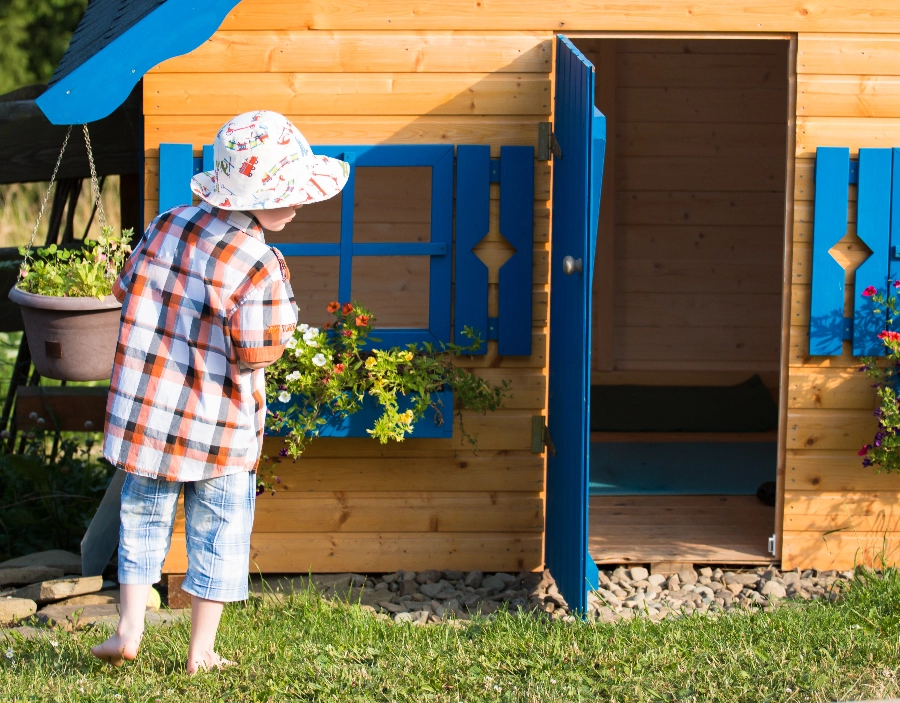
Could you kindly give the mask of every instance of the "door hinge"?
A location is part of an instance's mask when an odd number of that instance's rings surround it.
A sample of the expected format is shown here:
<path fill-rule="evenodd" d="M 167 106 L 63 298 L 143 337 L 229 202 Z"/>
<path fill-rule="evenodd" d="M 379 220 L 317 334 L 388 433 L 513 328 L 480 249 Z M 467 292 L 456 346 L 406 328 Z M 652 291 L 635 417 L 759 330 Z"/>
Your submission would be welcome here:
<path fill-rule="evenodd" d="M 532 418 L 532 445 L 531 450 L 535 453 L 542 453 L 546 447 L 552 456 L 556 456 L 556 451 L 546 423 L 546 417 L 535 414 Z"/>
<path fill-rule="evenodd" d="M 552 122 L 540 122 L 538 126 L 539 127 L 537 159 L 544 161 L 549 161 L 552 155 L 559 159 L 563 159 L 563 154 L 560 146 L 552 130 Z"/>
<path fill-rule="evenodd" d="M 768 538 L 768 551 L 772 556 L 776 556 L 776 535 L 774 534 Z"/>

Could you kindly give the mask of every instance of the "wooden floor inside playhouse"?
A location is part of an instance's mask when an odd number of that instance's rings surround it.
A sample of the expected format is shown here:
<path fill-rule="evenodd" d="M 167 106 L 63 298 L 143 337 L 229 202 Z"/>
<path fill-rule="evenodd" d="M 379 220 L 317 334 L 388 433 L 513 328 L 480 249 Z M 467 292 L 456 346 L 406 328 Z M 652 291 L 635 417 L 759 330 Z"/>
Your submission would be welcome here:
<path fill-rule="evenodd" d="M 589 552 L 597 564 L 680 562 L 719 564 L 768 564 L 774 559 L 766 551 L 774 520 L 774 508 L 764 505 L 754 496 L 689 495 L 685 496 L 594 496 L 590 497 Z"/>

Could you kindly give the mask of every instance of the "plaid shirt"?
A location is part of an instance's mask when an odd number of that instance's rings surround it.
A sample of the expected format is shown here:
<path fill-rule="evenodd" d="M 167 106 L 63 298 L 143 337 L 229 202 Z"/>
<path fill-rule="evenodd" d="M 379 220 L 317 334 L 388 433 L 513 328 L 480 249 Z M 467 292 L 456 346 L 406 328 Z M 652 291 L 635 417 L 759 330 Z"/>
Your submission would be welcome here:
<path fill-rule="evenodd" d="M 150 225 L 116 282 L 113 293 L 123 304 L 120 330 L 107 405 L 104 456 L 117 467 L 141 475 L 181 481 L 195 481 L 255 469 L 260 455 L 266 410 L 264 369 L 252 370 L 240 362 L 272 362 L 280 357 L 297 324 L 297 312 L 286 266 L 279 253 L 265 244 L 262 229 L 253 218 L 241 212 L 221 210 L 202 202 L 199 207 L 179 207 L 159 215 Z"/>

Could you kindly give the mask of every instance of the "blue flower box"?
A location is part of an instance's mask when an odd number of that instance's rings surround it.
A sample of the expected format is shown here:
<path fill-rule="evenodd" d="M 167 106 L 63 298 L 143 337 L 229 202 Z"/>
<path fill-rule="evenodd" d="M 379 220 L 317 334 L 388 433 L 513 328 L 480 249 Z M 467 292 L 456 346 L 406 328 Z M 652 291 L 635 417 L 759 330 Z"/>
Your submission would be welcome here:
<path fill-rule="evenodd" d="M 372 429 L 377 419 L 381 414 L 381 407 L 372 396 L 366 395 L 362 407 L 359 411 L 346 417 L 331 417 L 326 424 L 320 426 L 318 437 L 371 437 L 366 430 Z M 454 395 L 452 390 L 446 390 L 436 393 L 441 409 L 443 424 L 437 424 L 434 408 L 429 408 L 424 417 L 414 425 L 413 432 L 407 436 L 413 438 L 452 438 Z M 276 402 L 269 404 L 270 411 L 284 414 L 291 403 Z M 402 397 L 399 403 L 401 413 L 413 405 L 410 397 Z M 266 436 L 283 436 L 287 434 L 287 430 L 274 431 L 266 429 Z"/>

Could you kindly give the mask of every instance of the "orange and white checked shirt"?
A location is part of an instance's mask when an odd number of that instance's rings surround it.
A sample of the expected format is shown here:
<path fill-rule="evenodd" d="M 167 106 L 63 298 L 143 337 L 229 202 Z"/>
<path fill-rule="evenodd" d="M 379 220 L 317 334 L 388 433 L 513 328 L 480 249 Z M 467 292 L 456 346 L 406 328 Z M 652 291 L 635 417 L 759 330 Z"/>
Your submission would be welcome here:
<path fill-rule="evenodd" d="M 113 293 L 123 304 L 118 344 L 112 373 L 105 425 L 104 456 L 118 468 L 141 475 L 181 481 L 195 481 L 255 469 L 260 456 L 266 410 L 264 369 L 253 370 L 240 362 L 269 362 L 279 359 L 297 324 L 297 310 L 285 263 L 278 252 L 265 244 L 262 229 L 253 217 L 238 211 L 225 211 L 202 202 L 198 207 L 179 207 L 161 214 L 150 225 L 115 284 Z"/>

